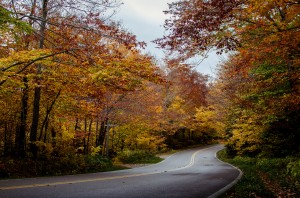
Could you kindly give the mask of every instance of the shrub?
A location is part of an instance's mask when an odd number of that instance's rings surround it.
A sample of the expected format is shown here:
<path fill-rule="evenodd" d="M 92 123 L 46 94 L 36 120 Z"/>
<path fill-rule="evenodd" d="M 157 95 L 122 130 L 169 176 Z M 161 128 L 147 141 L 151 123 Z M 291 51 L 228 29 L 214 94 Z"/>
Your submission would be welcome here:
<path fill-rule="evenodd" d="M 296 160 L 298 161 L 295 161 L 288 163 L 287 168 L 287 173 L 291 175 L 293 177 L 297 179 L 300 179 L 300 160 Z"/>
<path fill-rule="evenodd" d="M 160 158 L 156 156 L 152 153 L 148 151 L 142 150 L 137 150 L 133 151 L 127 150 L 118 154 L 117 159 L 118 157 L 118 160 L 124 163 L 156 163 L 162 160 Z"/>
<path fill-rule="evenodd" d="M 75 174 L 93 172 L 98 172 L 102 171 L 113 170 L 114 168 L 110 159 L 103 157 L 99 155 L 90 155 L 86 156 L 82 155 L 71 155 L 67 156 L 52 156 L 47 158 L 43 158 L 38 160 L 33 160 L 29 158 L 25 159 L 4 159 L 0 160 L 0 178 L 12 178 L 29 177 L 57 175 Z"/>

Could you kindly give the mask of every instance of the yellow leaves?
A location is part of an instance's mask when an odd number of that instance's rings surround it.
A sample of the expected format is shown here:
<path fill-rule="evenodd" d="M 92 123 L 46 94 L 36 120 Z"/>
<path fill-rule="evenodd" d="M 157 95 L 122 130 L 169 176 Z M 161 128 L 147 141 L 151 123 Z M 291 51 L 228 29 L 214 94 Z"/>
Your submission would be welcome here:
<path fill-rule="evenodd" d="M 261 112 L 261 116 L 252 110 L 243 108 L 242 110 L 237 108 L 231 111 L 235 114 L 235 118 L 231 118 L 231 123 L 229 127 L 231 132 L 228 140 L 229 144 L 233 144 L 237 153 L 242 155 L 245 154 L 256 154 L 260 151 L 263 140 L 262 134 L 268 129 L 268 125 L 264 124 L 264 112 Z"/>
<path fill-rule="evenodd" d="M 261 134 L 264 128 L 262 126 L 256 125 L 252 123 L 251 119 L 249 119 L 248 122 L 235 124 L 233 127 L 232 136 L 229 140 L 229 141 L 237 143 L 236 144 L 236 149 L 238 150 L 238 154 L 241 154 L 249 152 L 255 152 L 260 149 L 259 146 L 262 142 L 261 138 Z"/>
<path fill-rule="evenodd" d="M 253 22 L 258 23 L 264 26 L 264 31 L 273 30 L 281 31 L 288 30 L 290 26 L 299 27 L 299 5 L 295 4 L 290 4 L 285 1 L 274 0 L 262 1 L 253 0 L 246 2 L 248 6 L 244 8 L 245 15 L 249 18 L 252 18 Z"/>
<path fill-rule="evenodd" d="M 129 123 L 125 125 L 116 127 L 115 130 L 115 135 L 121 137 L 119 136 L 127 137 L 123 140 L 127 146 L 132 149 L 139 149 L 144 150 L 157 151 L 158 148 L 162 148 L 166 146 L 163 142 L 164 142 L 164 137 L 159 136 L 152 133 L 151 134 L 151 130 L 153 130 L 151 126 L 147 126 L 144 124 L 140 122 L 132 122 L 134 123 Z"/>
<path fill-rule="evenodd" d="M 199 121 L 201 123 L 207 123 L 213 120 L 214 116 L 215 116 L 215 112 L 213 111 L 208 107 L 201 107 L 197 108 L 197 111 L 195 116 L 198 122 Z"/>
<path fill-rule="evenodd" d="M 196 128 L 198 127 L 208 129 L 213 129 L 219 133 L 219 134 L 223 134 L 224 128 L 225 127 L 218 117 L 216 110 L 211 106 L 205 107 L 202 106 L 197 108 L 196 109 L 195 119 L 196 123 Z"/>
<path fill-rule="evenodd" d="M 163 112 L 163 107 L 162 106 L 158 106 L 155 108 L 155 112 L 159 114 Z"/>
<path fill-rule="evenodd" d="M 19 63 L 24 63 L 29 62 L 33 60 L 41 57 L 51 53 L 51 51 L 50 50 L 42 49 L 34 49 L 36 50 L 22 51 L 12 52 L 8 57 L 0 59 L 0 64 L 5 67 L 4 68 L 12 64 Z"/>
<path fill-rule="evenodd" d="M 48 75 L 55 74 L 55 69 L 62 69 L 61 64 L 57 63 L 53 61 L 55 55 L 60 57 L 60 53 L 52 52 L 51 50 L 43 49 L 38 49 L 34 50 L 24 51 L 12 52 L 8 57 L 0 59 L 0 65 L 2 66 L 1 71 L 1 84 L 8 80 L 12 80 L 12 77 L 16 77 L 19 75 L 24 76 L 22 75 L 26 74 L 28 78 L 34 77 L 38 77 L 40 79 L 45 78 L 43 79 L 48 79 L 52 78 Z M 41 68 L 41 72 L 36 71 L 37 67 L 35 66 L 42 63 L 42 66 L 38 66 Z M 66 72 L 59 71 L 60 76 Z M 55 77 L 58 75 L 54 75 L 51 77 Z"/>
<path fill-rule="evenodd" d="M 84 67 L 90 66 L 90 63 L 87 61 L 85 61 L 80 64 Z"/>
<path fill-rule="evenodd" d="M 154 151 L 154 152 L 158 150 L 158 148 L 164 148 L 166 145 L 162 142 L 164 142 L 164 138 L 157 136 L 153 136 L 148 133 L 142 133 L 144 134 L 139 134 L 136 140 L 137 146 L 139 149 L 146 150 Z"/>
<path fill-rule="evenodd" d="M 158 82 L 159 77 L 157 74 L 156 68 L 152 62 L 152 58 L 142 54 L 136 50 L 130 50 L 126 47 L 121 45 L 115 46 L 109 46 L 111 49 L 111 53 L 106 55 L 101 58 L 98 58 L 96 62 L 97 66 L 93 71 L 94 72 L 93 79 L 107 84 L 108 86 L 117 87 L 128 89 L 132 90 L 140 85 L 142 81 L 153 81 Z"/>
<path fill-rule="evenodd" d="M 62 128 L 61 135 L 61 141 L 66 142 L 72 141 L 74 138 L 74 133 L 70 133 L 70 132 L 66 125 L 62 125 L 61 130 Z"/>
<path fill-rule="evenodd" d="M 130 56 L 125 58 L 122 58 L 117 60 L 113 60 L 109 62 L 103 64 L 94 69 L 99 71 L 94 71 L 92 77 L 95 82 L 100 82 L 109 87 L 117 89 L 132 90 L 136 89 L 136 88 L 140 87 L 143 81 L 147 80 L 148 76 L 153 76 L 154 72 L 151 68 L 153 67 L 151 63 L 143 64 L 135 57 L 132 61 Z"/>
<path fill-rule="evenodd" d="M 170 104 L 170 109 L 175 110 L 179 113 L 183 113 L 185 112 L 183 108 L 182 107 L 185 101 L 180 96 L 176 96 L 173 101 L 171 105 Z"/>
<path fill-rule="evenodd" d="M 51 152 L 52 153 L 54 149 L 52 144 L 51 143 L 47 143 L 40 141 L 35 141 L 34 143 L 38 148 L 41 152 L 42 151 L 44 155 L 51 156 Z"/>
<path fill-rule="evenodd" d="M 91 149 L 91 153 L 90 154 L 91 156 L 95 156 L 99 155 L 99 154 L 101 150 L 101 146 L 97 146 L 97 147 L 92 146 Z"/>

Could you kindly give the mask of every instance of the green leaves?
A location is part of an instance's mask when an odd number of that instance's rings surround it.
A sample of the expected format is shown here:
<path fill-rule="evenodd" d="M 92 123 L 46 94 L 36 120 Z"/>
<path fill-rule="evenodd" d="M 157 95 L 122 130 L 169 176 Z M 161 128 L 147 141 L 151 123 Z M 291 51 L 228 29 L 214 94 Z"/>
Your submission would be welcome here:
<path fill-rule="evenodd" d="M 15 32 L 13 31 L 18 31 L 22 32 L 31 33 L 33 32 L 33 28 L 28 23 L 16 18 L 12 16 L 13 13 L 1 6 L 0 5 L 0 34 L 4 32 L 1 32 L 2 31 L 10 31 L 13 33 Z"/>

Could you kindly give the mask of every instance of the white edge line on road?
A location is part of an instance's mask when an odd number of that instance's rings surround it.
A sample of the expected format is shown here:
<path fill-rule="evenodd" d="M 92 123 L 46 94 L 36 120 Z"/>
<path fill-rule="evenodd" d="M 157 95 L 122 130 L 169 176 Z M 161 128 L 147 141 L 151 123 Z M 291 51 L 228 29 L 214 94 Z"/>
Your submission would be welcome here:
<path fill-rule="evenodd" d="M 231 188 L 242 178 L 243 174 L 243 173 L 239 168 L 221 160 L 217 157 L 217 154 L 218 150 L 215 154 L 215 158 L 221 162 L 231 166 L 232 167 L 238 170 L 239 172 L 239 174 L 235 180 L 230 183 L 226 186 L 221 189 L 208 197 L 209 198 L 216 198 L 223 194 Z"/>

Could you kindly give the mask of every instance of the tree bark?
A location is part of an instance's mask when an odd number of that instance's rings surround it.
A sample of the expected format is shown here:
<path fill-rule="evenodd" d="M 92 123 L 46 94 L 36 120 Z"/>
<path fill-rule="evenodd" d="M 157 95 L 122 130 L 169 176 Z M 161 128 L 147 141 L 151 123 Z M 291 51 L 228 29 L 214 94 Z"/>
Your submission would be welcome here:
<path fill-rule="evenodd" d="M 33 113 L 31 129 L 30 136 L 30 149 L 32 153 L 34 158 L 38 157 L 37 156 L 37 147 L 35 143 L 37 140 L 37 133 L 38 129 L 39 115 L 40 103 L 41 89 L 40 87 L 36 87 L 34 93 Z"/>
<path fill-rule="evenodd" d="M 34 158 L 37 158 L 37 149 L 38 149 L 35 143 L 37 140 L 37 136 L 39 120 L 40 114 L 39 116 L 40 107 L 41 89 L 39 79 L 37 81 L 37 86 L 35 87 L 34 94 L 34 99 L 32 121 L 30 136 L 30 149 L 32 153 Z M 48 5 L 48 0 L 43 0 L 42 15 L 40 29 L 40 36 L 39 47 L 41 50 L 44 46 L 45 37 L 46 23 L 47 15 L 48 11 L 47 7 Z M 41 74 L 42 70 L 42 65 L 38 63 L 37 68 L 37 75 Z"/>
<path fill-rule="evenodd" d="M 86 154 L 90 153 L 89 152 L 90 137 L 91 136 L 92 126 L 93 119 L 91 119 L 89 126 L 88 134 L 87 145 Z"/>
<path fill-rule="evenodd" d="M 29 96 L 28 84 L 28 80 L 26 76 L 24 78 L 23 76 L 24 88 L 22 91 L 23 95 L 22 94 L 21 107 L 20 125 L 21 126 L 17 128 L 15 142 L 15 154 L 17 157 L 24 158 L 26 154 L 25 150 L 26 138 L 26 123 L 27 119 L 28 101 Z"/>
<path fill-rule="evenodd" d="M 84 122 L 84 131 L 82 143 L 83 143 L 83 153 L 85 156 L 86 152 L 86 137 L 85 137 L 87 129 L 87 121 L 85 117 Z"/>
<path fill-rule="evenodd" d="M 4 136 L 4 148 L 3 152 L 5 153 L 3 153 L 5 157 L 8 153 L 8 149 L 9 151 L 8 147 L 9 149 L 8 144 L 8 138 L 9 128 L 9 124 L 7 123 L 5 123 Z"/>
<path fill-rule="evenodd" d="M 45 119 L 43 121 L 41 128 L 39 137 L 39 141 L 41 141 L 43 136 L 43 132 L 46 127 L 47 123 L 48 123 L 49 117 L 54 105 L 58 98 L 61 92 L 61 88 L 56 95 L 49 108 L 47 108 Z M 46 129 L 45 129 L 45 133 L 46 133 Z M 46 134 L 44 135 L 46 136 Z"/>
<path fill-rule="evenodd" d="M 26 143 L 26 125 L 28 109 L 29 89 L 28 84 L 28 80 L 27 76 L 24 76 L 23 79 L 24 87 L 25 87 L 22 91 L 21 110 L 21 119 L 20 126 L 17 130 L 16 132 L 15 145 L 16 150 L 15 155 L 18 157 L 22 158 L 26 156 L 26 149 L 25 151 Z M 35 13 L 36 7 L 36 0 L 32 1 L 32 5 L 30 14 L 31 18 Z M 29 49 L 29 45 L 30 43 L 28 39 L 27 41 L 27 36 L 29 35 L 26 35 L 25 45 L 25 49 L 27 50 Z M 33 23 L 33 20 L 32 21 L 30 18 L 29 23 L 32 27 Z"/>
<path fill-rule="evenodd" d="M 106 126 L 108 119 L 105 119 L 105 121 L 102 121 L 100 127 L 98 139 L 96 147 L 97 146 L 103 146 L 103 145 L 105 138 L 106 130 Z"/>

